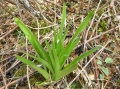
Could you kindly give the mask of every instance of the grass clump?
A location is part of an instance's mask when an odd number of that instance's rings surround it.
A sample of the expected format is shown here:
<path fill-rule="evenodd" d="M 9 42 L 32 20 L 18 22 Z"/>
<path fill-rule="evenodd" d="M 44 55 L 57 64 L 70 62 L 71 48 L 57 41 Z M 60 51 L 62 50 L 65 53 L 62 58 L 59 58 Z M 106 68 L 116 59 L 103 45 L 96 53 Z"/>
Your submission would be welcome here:
<path fill-rule="evenodd" d="M 91 11 L 88 15 L 80 25 L 73 36 L 69 42 L 66 46 L 64 46 L 64 42 L 67 34 L 68 32 L 69 26 L 67 27 L 65 31 L 64 30 L 63 32 L 65 22 L 66 20 L 66 8 L 65 4 L 63 5 L 62 18 L 60 28 L 60 30 L 54 31 L 54 36 L 52 42 L 50 43 L 49 44 L 47 40 L 45 40 L 45 44 L 47 48 L 47 51 L 43 48 L 37 39 L 33 34 L 29 28 L 24 25 L 24 23 L 17 18 L 14 18 L 15 21 L 27 37 L 30 43 L 31 43 L 37 54 L 37 57 L 33 56 L 29 54 L 23 53 L 33 58 L 41 64 L 43 65 L 43 67 L 39 67 L 33 62 L 21 56 L 17 55 L 16 54 L 17 59 L 28 65 L 33 68 L 37 71 L 48 81 L 56 81 L 62 78 L 70 73 L 76 69 L 78 65 L 77 63 L 81 60 L 83 59 L 97 50 L 98 50 L 98 47 L 96 47 L 86 52 L 85 52 L 81 55 L 76 58 L 65 66 L 64 66 L 70 54 L 74 49 L 77 44 L 79 43 L 80 39 L 78 36 L 86 27 L 91 19 L 94 13 L 94 11 Z M 64 32 L 64 34 L 62 33 Z"/>

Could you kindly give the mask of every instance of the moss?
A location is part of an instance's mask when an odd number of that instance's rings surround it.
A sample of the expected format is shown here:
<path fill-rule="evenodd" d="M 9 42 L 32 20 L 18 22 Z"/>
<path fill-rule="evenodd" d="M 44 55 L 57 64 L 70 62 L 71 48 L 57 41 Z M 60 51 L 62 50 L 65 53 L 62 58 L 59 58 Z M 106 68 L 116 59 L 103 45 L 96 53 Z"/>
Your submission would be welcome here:
<path fill-rule="evenodd" d="M 105 20 L 101 20 L 99 24 L 98 31 L 99 32 L 103 32 L 107 30 L 107 22 Z"/>
<path fill-rule="evenodd" d="M 66 2 L 66 6 L 71 7 L 71 3 L 70 2 Z"/>
<path fill-rule="evenodd" d="M 117 82 L 120 84 L 120 77 Z"/>
<path fill-rule="evenodd" d="M 41 82 L 46 80 L 44 79 L 43 76 L 40 75 L 42 74 L 36 73 L 34 75 L 30 77 L 30 83 L 33 85 L 35 85 L 36 82 Z M 21 77 L 26 75 L 26 70 L 27 72 L 26 65 L 24 63 L 19 69 L 15 71 L 16 75 L 14 76 L 19 77 Z"/>
<path fill-rule="evenodd" d="M 30 84 L 32 85 L 36 85 L 37 86 L 38 85 L 39 87 L 38 83 L 41 83 L 46 80 L 44 78 L 40 73 L 35 72 L 37 73 L 34 73 L 34 75 L 30 77 Z"/>
<path fill-rule="evenodd" d="M 102 9 L 97 12 L 98 16 L 101 16 L 104 12 L 104 10 Z"/>
<path fill-rule="evenodd" d="M 76 82 L 72 84 L 70 88 L 71 89 L 81 89 L 82 87 L 82 85 L 78 82 Z"/>
<path fill-rule="evenodd" d="M 16 76 L 15 74 L 16 78 L 18 76 L 24 76 L 26 73 L 26 65 L 24 65 L 26 64 L 22 65 L 19 69 L 14 72 L 16 72 Z"/>
<path fill-rule="evenodd" d="M 34 18 L 31 23 L 31 27 L 36 27 L 37 26 L 36 21 Z"/>
<path fill-rule="evenodd" d="M 43 29 L 40 29 L 40 35 L 45 35 L 45 34 L 50 32 L 51 30 L 51 28 L 47 28 Z M 39 23 L 40 28 L 45 27 L 47 26 L 46 22 L 45 22 L 42 20 L 40 20 Z M 37 26 L 37 24 L 35 20 L 32 20 L 32 22 L 31 26 L 36 28 Z M 37 36 L 38 34 L 38 30 L 33 30 L 31 29 L 34 35 Z"/>

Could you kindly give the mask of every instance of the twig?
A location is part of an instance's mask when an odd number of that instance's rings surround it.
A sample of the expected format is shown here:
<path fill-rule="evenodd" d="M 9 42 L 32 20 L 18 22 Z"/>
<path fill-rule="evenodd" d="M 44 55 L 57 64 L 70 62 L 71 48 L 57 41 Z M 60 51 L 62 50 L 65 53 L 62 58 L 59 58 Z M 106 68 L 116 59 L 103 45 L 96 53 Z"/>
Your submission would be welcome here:
<path fill-rule="evenodd" d="M 111 0 L 109 0 L 96 11 L 98 12 L 102 10 L 100 9 L 102 9 L 108 5 L 110 1 Z"/>
<path fill-rule="evenodd" d="M 14 15 L 5 7 L 8 7 L 10 9 L 7 4 L 3 1 L 0 1 L 0 6 L 13 17 Z M 3 6 L 4 5 L 6 6 Z M 11 8 L 11 10 L 12 10 L 12 9 Z"/>
<path fill-rule="evenodd" d="M 104 14 L 109 13 L 107 11 L 105 12 L 101 15 L 97 21 L 95 28 L 94 26 L 94 30 L 93 30 L 91 35 L 90 38 L 92 38 L 92 36 L 93 36 L 95 31 L 96 31 L 99 24 L 101 20 L 104 15 Z"/>
<path fill-rule="evenodd" d="M 42 18 L 40 16 L 40 11 L 35 10 L 30 4 L 28 0 L 22 0 L 21 3 L 24 4 L 25 8 L 29 10 L 32 14 L 38 18 Z"/>
<path fill-rule="evenodd" d="M 96 56 L 97 55 L 102 51 L 103 51 L 106 46 L 111 42 L 111 40 L 107 42 L 106 45 L 99 50 L 87 63 L 82 69 L 83 70 L 79 71 L 78 75 L 71 81 L 67 87 L 70 87 L 71 85 L 78 77 L 82 72 L 88 65 Z"/>
<path fill-rule="evenodd" d="M 8 87 L 14 84 L 15 83 L 20 82 L 18 81 L 22 80 L 28 76 L 26 75 L 21 78 L 16 80 L 15 80 L 10 83 L 9 82 L 6 86 L 8 86 Z M 30 76 L 37 71 L 34 71 L 30 73 L 29 76 Z M 2 87 L 0 89 L 5 89 L 5 86 Z"/>
<path fill-rule="evenodd" d="M 6 33 L 6 34 L 1 37 L 0 38 L 1 41 L 3 39 L 10 34 L 12 32 L 18 28 L 18 26 L 16 26 L 11 30 Z"/>
<path fill-rule="evenodd" d="M 62 6 L 49 0 L 43 0 L 45 1 L 52 4 L 62 8 Z"/>
<path fill-rule="evenodd" d="M 116 26 L 116 27 L 109 30 L 103 33 L 92 38 L 88 40 L 87 40 L 85 44 L 86 44 L 102 36 L 108 33 L 117 29 L 118 28 L 120 28 L 120 26 Z M 79 47 L 85 43 L 81 43 L 83 44 L 78 45 L 75 49 L 79 46 Z"/>
<path fill-rule="evenodd" d="M 57 24 L 53 24 L 53 25 L 46 26 L 46 27 L 34 28 L 28 25 L 25 25 L 32 29 L 35 29 L 37 30 L 40 29 L 38 30 L 42 29 L 46 29 L 52 27 L 57 26 Z"/>
<path fill-rule="evenodd" d="M 27 64 L 27 80 L 29 89 L 31 89 L 31 87 L 29 77 L 29 66 Z M 27 36 L 26 39 L 26 53 L 28 54 L 28 45 Z M 27 56 L 27 61 L 28 59 L 28 55 L 25 56 Z"/>
<path fill-rule="evenodd" d="M 19 14 L 21 19 L 23 20 L 20 8 L 19 3 L 19 1 L 17 0 L 15 0 L 15 2 L 17 6 Z"/>
<path fill-rule="evenodd" d="M 42 13 L 42 11 L 38 2 L 39 1 L 34 0 L 36 5 L 37 5 L 38 9 L 41 13 L 41 15 L 43 19 L 46 23 L 50 24 L 52 23 L 48 20 L 47 19 Z"/>
<path fill-rule="evenodd" d="M 93 17 L 90 25 L 87 31 L 86 32 L 84 44 L 84 51 L 85 49 L 86 45 L 87 41 L 86 43 L 87 39 L 88 33 L 90 29 L 91 28 L 95 18 L 96 13 L 100 5 L 101 1 L 102 0 L 100 0 L 97 7 L 95 11 L 95 13 Z"/>
<path fill-rule="evenodd" d="M 103 35 L 104 35 L 114 30 L 115 30 L 120 27 L 120 26 L 118 26 L 116 27 L 111 29 L 103 33 L 92 38 L 88 40 L 87 40 L 85 44 L 90 42 L 91 41 L 96 39 L 102 36 Z"/>
<path fill-rule="evenodd" d="M 2 70 L 0 66 L 0 71 L 2 75 L 4 84 L 6 89 L 7 89 L 6 81 L 4 77 L 3 71 Z"/>
<path fill-rule="evenodd" d="M 12 4 L 16 5 L 16 3 L 14 1 L 10 0 L 4 0 Z"/>
<path fill-rule="evenodd" d="M 98 89 L 100 89 L 100 83 L 98 79 L 99 77 L 99 72 L 98 68 L 97 61 L 96 59 L 93 59 L 94 71 L 95 76 L 95 80 L 96 80 L 98 85 Z"/>

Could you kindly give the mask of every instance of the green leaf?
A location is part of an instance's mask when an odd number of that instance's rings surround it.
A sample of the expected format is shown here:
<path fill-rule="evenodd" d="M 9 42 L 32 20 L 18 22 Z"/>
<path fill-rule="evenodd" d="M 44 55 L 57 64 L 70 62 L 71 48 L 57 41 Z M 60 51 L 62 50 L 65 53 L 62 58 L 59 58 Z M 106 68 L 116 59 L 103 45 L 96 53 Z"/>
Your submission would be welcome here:
<path fill-rule="evenodd" d="M 60 59 L 61 62 L 60 62 L 62 66 L 63 66 L 65 62 L 69 56 L 70 54 L 73 50 L 80 40 L 80 39 L 79 37 L 76 41 L 75 39 L 75 42 L 71 44 L 71 45 L 69 48 L 65 48 L 65 50 L 62 57 L 62 54 L 60 57 L 61 61 Z"/>
<path fill-rule="evenodd" d="M 86 27 L 87 26 L 94 13 L 94 11 L 91 11 L 86 18 L 84 20 L 80 25 L 76 31 L 72 38 L 64 50 L 61 52 L 61 54 L 60 54 L 61 63 L 62 65 L 64 64 L 65 60 L 68 60 L 62 57 L 65 55 L 67 59 L 67 56 L 69 56 L 70 51 L 67 51 L 68 49 L 70 49 L 71 45 L 73 45 L 73 44 L 77 37 Z M 73 47 L 73 46 L 72 47 Z"/>
<path fill-rule="evenodd" d="M 50 63 L 43 59 L 38 57 L 33 56 L 24 52 L 23 53 L 27 55 L 28 55 L 28 56 L 33 58 L 40 63 L 44 65 L 43 66 L 47 67 L 53 74 L 53 69 L 51 64 L 50 66 Z"/>
<path fill-rule="evenodd" d="M 64 48 L 64 43 L 63 36 L 64 38 L 63 32 L 64 26 L 66 19 L 66 5 L 64 3 L 63 5 L 62 18 L 59 32 L 57 33 L 58 37 L 57 38 L 57 43 L 56 50 L 58 57 L 63 50 Z M 56 38 L 53 39 L 56 40 Z M 54 35 L 54 37 L 55 37 L 55 36 Z M 56 43 L 56 42 L 55 41 L 55 43 Z"/>
<path fill-rule="evenodd" d="M 57 34 L 55 29 L 54 31 L 54 41 L 53 39 L 55 46 L 56 49 L 57 47 L 57 41 L 58 39 Z"/>
<path fill-rule="evenodd" d="M 64 49 L 63 44 L 61 40 L 59 40 L 59 43 L 58 41 L 56 50 L 58 57 Z"/>
<path fill-rule="evenodd" d="M 48 59 L 50 59 L 47 53 L 44 49 L 40 44 L 36 37 L 34 36 L 30 29 L 26 26 L 25 25 L 24 23 L 17 18 L 14 18 L 14 19 L 17 24 L 21 29 L 27 37 L 30 42 L 39 56 L 40 57 L 44 59 L 45 58 L 49 60 L 47 61 L 51 61 Z"/>
<path fill-rule="evenodd" d="M 43 81 L 45 82 L 40 83 L 42 82 L 37 82 L 36 81 L 35 86 L 45 86 L 50 84 L 52 82 Z"/>
<path fill-rule="evenodd" d="M 47 47 L 48 52 L 42 47 L 37 39 L 33 34 L 29 28 L 22 23 L 23 22 L 18 19 L 19 18 L 15 18 L 14 17 L 15 21 L 27 37 L 30 42 L 37 53 L 38 55 L 38 57 L 30 56 L 31 57 L 38 61 L 38 62 L 42 63 L 45 68 L 49 68 L 48 69 L 51 75 L 52 80 L 54 81 L 58 80 L 63 77 L 67 75 L 71 72 L 77 68 L 77 63 L 84 58 L 96 51 L 99 48 L 95 48 L 84 53 L 82 55 L 75 59 L 66 66 L 64 68 L 64 64 L 65 62 L 68 58 L 70 54 L 74 49 L 77 44 L 78 44 L 80 40 L 81 39 L 76 37 L 85 29 L 88 24 L 94 13 L 94 11 L 91 11 L 88 15 L 80 25 L 73 36 L 69 43 L 64 48 L 64 41 L 66 37 L 69 27 L 70 23 L 68 26 L 66 30 L 67 31 L 63 31 L 65 22 L 66 20 L 66 8 L 65 4 L 63 5 L 62 18 L 60 28 L 60 30 L 56 32 L 56 29 L 54 32 L 54 38 L 50 45 L 45 39 L 45 43 Z M 42 70 L 44 69 L 38 67 L 37 65 L 30 61 L 25 58 L 18 56 L 16 56 L 19 60 L 30 66 L 36 70 L 40 73 L 47 79 L 51 78 L 50 77 L 49 73 L 45 70 Z"/>
<path fill-rule="evenodd" d="M 46 73 L 48 72 L 37 66 L 37 65 L 23 57 L 16 55 L 17 59 L 28 65 L 33 68 L 41 74 L 42 74 L 42 77 L 43 75 L 45 79 L 48 80 L 50 77 L 48 73 Z"/>
<path fill-rule="evenodd" d="M 49 53 L 50 59 L 50 63 L 53 68 L 54 68 L 54 66 L 55 62 L 52 54 L 52 50 L 51 50 L 50 46 L 46 40 L 45 39 L 45 43 L 47 47 Z"/>
<path fill-rule="evenodd" d="M 62 17 L 60 28 L 58 36 L 59 36 L 59 39 L 62 39 L 63 30 L 66 18 L 66 6 L 64 2 L 63 6 Z"/>
<path fill-rule="evenodd" d="M 110 64 L 113 63 L 113 59 L 108 57 L 105 59 L 105 62 Z"/>
<path fill-rule="evenodd" d="M 54 65 L 55 69 L 54 67 L 55 71 L 56 72 L 60 70 L 60 64 L 59 59 L 57 55 L 57 54 L 54 43 L 52 43 L 52 48 L 53 50 L 52 51 L 55 63 Z"/>
<path fill-rule="evenodd" d="M 96 47 L 88 51 L 83 53 L 83 54 L 76 58 L 71 62 L 66 66 L 68 67 L 72 65 L 76 64 L 76 62 L 78 62 L 83 59 L 85 58 L 100 48 L 101 47 Z"/>
<path fill-rule="evenodd" d="M 117 80 L 118 84 L 120 84 L 120 78 Z"/>
<path fill-rule="evenodd" d="M 92 17 L 94 13 L 94 11 L 91 11 L 80 25 L 73 36 L 69 44 L 71 44 L 76 38 L 87 26 Z"/>
<path fill-rule="evenodd" d="M 103 66 L 102 65 L 101 69 L 108 77 L 109 74 L 109 70 Z"/>
<path fill-rule="evenodd" d="M 71 22 L 71 20 L 68 24 L 68 25 L 62 37 L 64 37 L 62 39 L 62 43 L 64 43 L 64 41 L 68 32 Z"/>
<path fill-rule="evenodd" d="M 102 64 L 101 60 L 97 60 L 97 64 L 102 65 Z"/>
<path fill-rule="evenodd" d="M 104 75 L 102 74 L 100 74 L 100 80 L 103 80 L 104 79 Z"/>
<path fill-rule="evenodd" d="M 55 75 L 55 81 L 58 80 L 63 77 L 67 75 L 76 69 L 78 65 L 76 64 L 78 63 L 75 64 L 63 69 L 64 70 L 58 71 Z"/>

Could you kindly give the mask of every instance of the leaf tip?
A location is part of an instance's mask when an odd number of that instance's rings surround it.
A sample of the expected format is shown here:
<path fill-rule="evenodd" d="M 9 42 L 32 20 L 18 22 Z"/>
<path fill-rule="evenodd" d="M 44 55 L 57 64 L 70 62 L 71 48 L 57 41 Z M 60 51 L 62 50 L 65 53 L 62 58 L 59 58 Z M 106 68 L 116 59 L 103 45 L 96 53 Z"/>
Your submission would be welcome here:
<path fill-rule="evenodd" d="M 16 23 L 19 19 L 16 17 L 13 18 Z"/>

